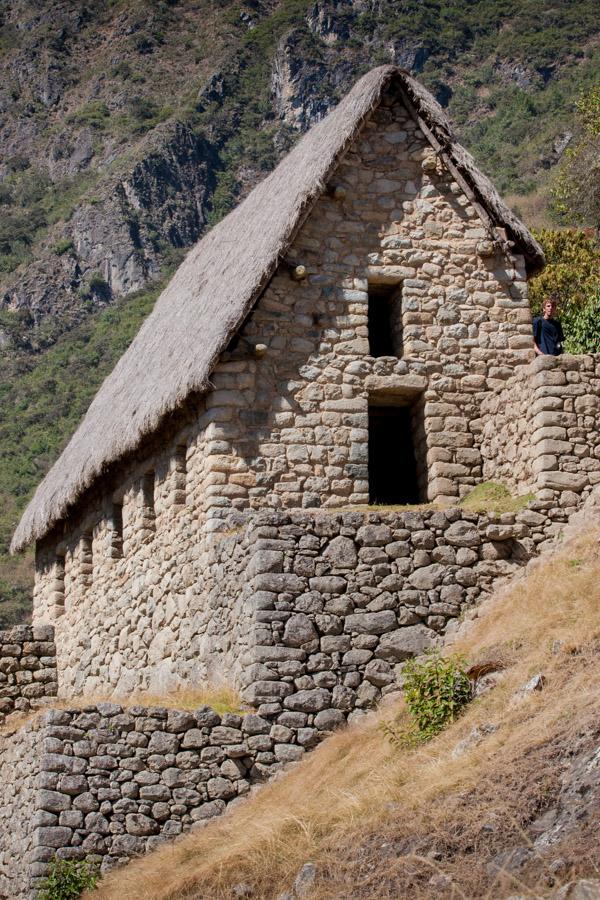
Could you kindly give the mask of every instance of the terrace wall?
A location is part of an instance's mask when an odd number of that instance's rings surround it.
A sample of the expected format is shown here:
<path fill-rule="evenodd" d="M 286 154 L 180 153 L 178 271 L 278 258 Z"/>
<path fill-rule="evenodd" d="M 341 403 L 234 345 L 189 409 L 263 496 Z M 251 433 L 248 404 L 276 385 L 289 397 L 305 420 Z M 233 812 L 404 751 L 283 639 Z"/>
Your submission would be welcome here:
<path fill-rule="evenodd" d="M 193 547 L 183 570 L 172 568 L 162 580 L 152 566 L 151 545 L 147 550 L 148 565 L 137 573 L 135 594 L 123 590 L 117 580 L 103 595 L 68 604 L 56 624 L 61 695 L 98 693 L 124 695 L 136 690 L 158 690 L 222 680 L 244 687 L 248 701 L 275 713 L 290 709 L 311 715 L 330 708 L 338 722 L 353 710 L 372 707 L 384 689 L 396 683 L 395 666 L 411 652 L 420 651 L 448 629 L 450 623 L 492 589 L 494 583 L 525 563 L 566 516 L 552 501 L 538 501 L 520 513 L 494 517 L 453 508 L 442 510 L 429 507 L 391 511 L 270 510 L 232 514 L 227 531 L 207 539 L 200 554 Z M 318 690 L 302 707 L 303 692 Z"/>

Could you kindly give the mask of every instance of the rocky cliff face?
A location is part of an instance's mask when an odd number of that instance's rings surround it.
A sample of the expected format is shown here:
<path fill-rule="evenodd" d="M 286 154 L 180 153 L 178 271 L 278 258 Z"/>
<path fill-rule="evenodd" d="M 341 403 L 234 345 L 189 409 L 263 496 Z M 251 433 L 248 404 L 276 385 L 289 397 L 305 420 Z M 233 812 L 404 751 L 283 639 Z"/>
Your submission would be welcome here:
<path fill-rule="evenodd" d="M 76 311 L 86 299 L 96 304 L 108 302 L 111 298 L 138 290 L 159 272 L 162 259 L 168 247 L 180 248 L 189 246 L 197 240 L 206 224 L 210 198 L 214 187 L 214 152 L 209 143 L 181 122 L 162 129 L 153 139 L 145 156 L 126 173 L 106 186 L 106 196 L 100 202 L 85 200 L 76 208 L 71 219 L 53 231 L 53 242 L 64 242 L 65 248 L 60 254 L 43 252 L 3 294 L 2 303 L 7 309 L 29 309 L 37 322 L 44 316 Z"/>

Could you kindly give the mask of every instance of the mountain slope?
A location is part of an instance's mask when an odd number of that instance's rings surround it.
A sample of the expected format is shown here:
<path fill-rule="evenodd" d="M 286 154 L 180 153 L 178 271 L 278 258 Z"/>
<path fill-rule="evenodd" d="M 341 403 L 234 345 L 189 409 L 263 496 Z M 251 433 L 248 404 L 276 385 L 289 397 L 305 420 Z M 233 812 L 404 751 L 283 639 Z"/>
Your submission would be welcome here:
<path fill-rule="evenodd" d="M 125 896 L 130 900 L 253 897 L 269 900 L 291 890 L 296 875 L 308 860 L 316 866 L 316 878 L 307 896 L 319 900 L 326 898 L 467 897 L 549 896 L 551 888 L 574 877 L 599 876 L 600 858 L 596 829 L 600 809 L 599 728 L 597 714 L 600 636 L 598 530 L 541 559 L 482 609 L 473 625 L 455 646 L 470 662 L 501 661 L 503 668 L 495 687 L 471 703 L 464 716 L 434 740 L 415 750 L 397 749 L 386 738 L 382 723 L 405 715 L 402 707 L 385 709 L 362 726 L 354 727 L 331 738 L 277 782 L 265 787 L 222 819 L 109 875 L 91 897 L 104 900 Z M 543 674 L 543 690 L 521 690 L 538 673 Z"/>

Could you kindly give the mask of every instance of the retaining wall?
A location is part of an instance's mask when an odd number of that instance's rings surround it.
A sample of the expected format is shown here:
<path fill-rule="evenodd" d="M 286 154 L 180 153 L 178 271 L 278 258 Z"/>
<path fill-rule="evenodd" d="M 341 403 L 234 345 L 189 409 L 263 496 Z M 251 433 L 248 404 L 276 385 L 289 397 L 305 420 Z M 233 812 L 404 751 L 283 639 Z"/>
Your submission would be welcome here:
<path fill-rule="evenodd" d="M 31 721 L 13 733 L 0 734 L 0 897 L 4 900 L 19 900 L 30 897 L 31 880 L 36 873 L 36 835 L 38 827 L 44 819 L 37 797 L 41 756 L 41 734 L 38 721 Z"/>
<path fill-rule="evenodd" d="M 245 604 L 254 614 L 253 643 L 242 659 L 244 696 L 264 715 L 284 717 L 289 709 L 309 716 L 307 725 L 326 723 L 329 728 L 374 705 L 387 692 L 396 690 L 402 661 L 431 646 L 452 627 L 462 613 L 489 592 L 500 577 L 510 575 L 527 561 L 565 518 L 564 511 L 549 502 L 538 501 L 515 515 L 488 516 L 454 508 L 446 510 L 427 508 L 381 513 L 349 512 L 325 515 L 311 511 L 265 512 L 255 516 L 245 536 L 249 559 Z"/>
<path fill-rule="evenodd" d="M 468 513 L 458 508 L 335 512 L 316 510 L 242 512 L 231 515 L 226 534 L 213 536 L 186 571 L 171 570 L 162 582 L 153 579 L 151 599 L 143 590 L 144 572 L 139 573 L 135 596 L 120 591 L 118 581 L 98 604 L 84 598 L 57 621 L 58 668 L 62 695 L 98 692 L 120 696 L 134 690 L 162 690 L 202 683 L 212 675 L 243 687 L 250 703 L 277 703 L 280 709 L 290 709 L 292 693 L 321 689 L 320 708 L 362 709 L 377 700 L 381 688 L 394 683 L 394 666 L 404 658 L 402 651 L 383 650 L 392 644 L 420 651 L 447 629 L 449 623 L 491 589 L 495 580 L 512 572 L 530 557 L 565 512 L 551 501 L 535 501 L 529 509 L 515 516 L 493 517 Z M 179 578 L 194 579 L 194 585 L 182 591 Z M 341 707 L 334 700 L 334 690 L 345 697 Z"/>
<path fill-rule="evenodd" d="M 146 852 L 212 817 L 290 761 L 301 758 L 307 745 L 314 746 L 300 728 L 277 726 L 256 714 L 220 716 L 207 706 L 190 712 L 159 707 L 147 708 L 101 703 L 81 709 L 49 709 L 13 734 L 0 737 L 0 896 L 18 900 L 34 897 L 53 858 L 98 860 L 103 871 L 133 856 Z"/>

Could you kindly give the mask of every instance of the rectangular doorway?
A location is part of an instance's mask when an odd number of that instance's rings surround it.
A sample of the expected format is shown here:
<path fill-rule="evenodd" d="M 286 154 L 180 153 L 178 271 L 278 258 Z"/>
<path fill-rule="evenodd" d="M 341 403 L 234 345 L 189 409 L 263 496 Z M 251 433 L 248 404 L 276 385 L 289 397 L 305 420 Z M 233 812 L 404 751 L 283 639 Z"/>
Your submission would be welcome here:
<path fill-rule="evenodd" d="M 368 457 L 369 479 L 369 500 L 371 504 L 399 505 L 420 503 L 423 498 L 426 475 L 421 458 L 424 447 L 414 445 L 420 443 L 418 433 L 418 411 L 415 404 L 399 405 L 369 405 L 369 448 Z"/>

